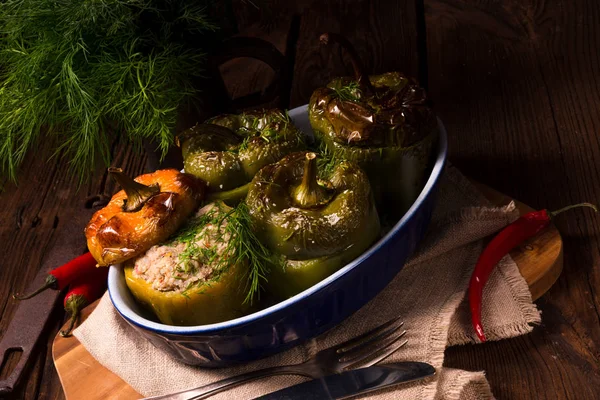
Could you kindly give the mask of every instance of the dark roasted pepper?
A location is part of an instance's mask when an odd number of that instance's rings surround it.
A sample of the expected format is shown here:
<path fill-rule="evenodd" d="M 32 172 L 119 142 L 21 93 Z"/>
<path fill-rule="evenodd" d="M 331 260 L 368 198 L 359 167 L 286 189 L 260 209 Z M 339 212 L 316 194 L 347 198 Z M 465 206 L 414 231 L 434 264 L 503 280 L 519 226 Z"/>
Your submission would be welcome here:
<path fill-rule="evenodd" d="M 359 255 L 380 236 L 380 225 L 367 176 L 356 164 L 346 161 L 337 162 L 328 174 L 319 171 L 315 152 L 297 152 L 289 155 L 274 164 L 269 165 L 260 170 L 251 183 L 247 199 L 248 208 L 258 235 L 268 248 L 281 259 L 281 265 L 272 267 L 268 280 L 268 291 L 280 298 L 290 297 L 319 282 Z M 325 179 L 317 177 L 327 175 Z"/>
<path fill-rule="evenodd" d="M 163 241 L 175 232 L 184 223 L 186 219 L 199 205 L 204 198 L 206 187 L 204 182 L 189 174 L 182 173 L 173 169 L 160 170 L 139 176 L 134 180 L 125 175 L 121 169 L 110 167 L 109 172 L 119 183 L 123 189 L 115 194 L 106 206 L 94 214 L 85 229 L 85 234 L 89 250 L 100 266 L 120 263 L 142 253 L 154 245 Z"/>
<path fill-rule="evenodd" d="M 185 171 L 205 180 L 209 189 L 209 200 L 220 199 L 230 204 L 235 204 L 246 196 L 249 183 L 261 167 L 277 161 L 287 154 L 304 148 L 303 137 L 290 120 L 288 115 L 278 110 L 272 110 L 249 112 L 238 115 L 223 115 L 215 117 L 184 132 L 179 138 L 183 155 Z"/>
<path fill-rule="evenodd" d="M 428 105 L 425 92 L 415 81 L 398 72 L 391 72 L 368 77 L 356 52 L 346 39 L 336 34 L 321 35 L 321 43 L 338 42 L 350 54 L 355 73 L 353 78 L 347 77 L 334 79 L 326 87 L 317 89 L 311 97 L 309 105 L 309 118 L 317 138 L 333 156 L 359 163 L 369 177 L 378 207 L 392 213 L 396 217 L 402 215 L 412 204 L 422 189 L 428 166 L 433 143 L 437 137 L 437 119 Z"/>
<path fill-rule="evenodd" d="M 138 302 L 157 316 L 160 322 L 171 325 L 185 326 L 215 323 L 239 317 L 247 313 L 250 308 L 250 302 L 244 300 L 248 297 L 247 281 L 250 263 L 248 257 L 240 252 L 243 246 L 238 246 L 243 241 L 247 242 L 239 228 L 235 211 L 221 202 L 215 202 L 204 206 L 176 235 L 163 245 L 156 246 L 140 257 L 126 262 L 124 268 L 126 284 Z"/>

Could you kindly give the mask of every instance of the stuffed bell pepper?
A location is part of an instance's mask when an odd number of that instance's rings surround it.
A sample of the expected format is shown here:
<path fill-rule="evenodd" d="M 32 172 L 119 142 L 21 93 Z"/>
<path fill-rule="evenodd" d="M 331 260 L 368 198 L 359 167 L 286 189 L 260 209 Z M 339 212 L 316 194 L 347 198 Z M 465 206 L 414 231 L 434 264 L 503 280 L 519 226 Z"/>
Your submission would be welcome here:
<path fill-rule="evenodd" d="M 380 236 L 380 225 L 367 176 L 356 164 L 346 161 L 319 164 L 315 152 L 297 152 L 261 169 L 251 183 L 247 199 L 248 209 L 260 239 L 281 262 L 271 268 L 268 283 L 268 291 L 280 298 L 287 298 L 319 282 L 359 255 Z"/>
<path fill-rule="evenodd" d="M 379 75 L 367 76 L 356 52 L 349 42 L 339 35 L 330 33 L 321 36 L 321 42 L 325 44 L 336 42 L 346 49 L 351 58 L 355 76 L 335 79 L 325 87 L 317 89 L 311 97 L 309 105 L 309 118 L 317 138 L 329 153 L 337 157 L 358 163 L 367 173 L 379 208 L 396 217 L 402 215 L 412 204 L 422 189 L 430 159 L 430 154 L 437 135 L 437 119 L 428 105 L 425 92 L 415 81 L 398 72 L 390 72 Z"/>
<path fill-rule="evenodd" d="M 203 181 L 189 174 L 185 174 L 173 169 L 161 170 L 139 176 L 134 180 L 124 174 L 122 170 L 117 168 L 110 168 L 109 172 L 116 179 L 123 189 L 115 194 L 106 206 L 94 214 L 85 229 L 85 234 L 89 250 L 100 266 L 120 263 L 145 251 L 152 246 L 163 241 L 175 232 L 196 209 L 204 198 L 206 186 Z"/>
<path fill-rule="evenodd" d="M 268 251 L 256 238 L 250 228 L 249 216 L 244 204 L 233 209 L 218 200 L 203 207 L 172 237 L 167 242 L 152 247 L 144 254 L 127 262 L 125 266 L 126 283 L 135 298 L 164 324 L 188 326 L 215 323 L 239 317 L 249 312 L 253 299 L 258 292 L 268 264 Z"/>
<path fill-rule="evenodd" d="M 303 135 L 295 128 L 288 115 L 278 110 L 271 110 L 249 112 L 238 115 L 223 115 L 215 117 L 182 133 L 178 139 L 182 150 L 185 171 L 207 181 L 210 199 L 220 199 L 232 205 L 246 197 L 249 183 L 257 172 L 264 166 L 277 161 L 285 155 L 304 148 Z"/>

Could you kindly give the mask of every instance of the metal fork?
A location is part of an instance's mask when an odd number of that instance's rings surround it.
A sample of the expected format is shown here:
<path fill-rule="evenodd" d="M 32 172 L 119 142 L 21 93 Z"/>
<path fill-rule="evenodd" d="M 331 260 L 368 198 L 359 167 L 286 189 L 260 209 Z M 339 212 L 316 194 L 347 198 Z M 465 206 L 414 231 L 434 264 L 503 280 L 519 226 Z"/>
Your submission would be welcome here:
<path fill-rule="evenodd" d="M 225 379 L 203 386 L 167 395 L 151 397 L 142 400 L 188 400 L 205 398 L 230 388 L 252 380 L 275 375 L 299 375 L 315 379 L 325 376 L 353 369 L 372 366 L 382 361 L 407 343 L 407 340 L 399 341 L 407 332 L 401 329 L 404 323 L 397 317 L 357 337 L 332 347 L 320 351 L 304 362 L 298 364 L 272 367 L 253 371 L 240 375 Z"/>

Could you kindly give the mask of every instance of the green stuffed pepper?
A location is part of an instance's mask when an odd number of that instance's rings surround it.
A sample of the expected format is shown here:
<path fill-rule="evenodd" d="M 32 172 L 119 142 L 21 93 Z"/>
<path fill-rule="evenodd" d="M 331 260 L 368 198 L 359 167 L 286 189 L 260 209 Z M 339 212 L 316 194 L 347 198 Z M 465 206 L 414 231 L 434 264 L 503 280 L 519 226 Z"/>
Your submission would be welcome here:
<path fill-rule="evenodd" d="M 266 259 L 268 253 L 251 232 L 248 213 L 243 211 L 240 206 L 233 209 L 220 202 L 214 202 L 203 207 L 177 234 L 164 244 L 153 246 L 144 254 L 125 263 L 124 269 L 127 286 L 137 301 L 145 308 L 156 315 L 160 322 L 171 325 L 184 326 L 216 323 L 242 316 L 250 312 L 253 298 L 259 290 L 265 266 L 262 257 Z"/>
<path fill-rule="evenodd" d="M 428 104 L 425 92 L 415 81 L 398 72 L 392 72 L 367 77 L 356 52 L 346 39 L 336 34 L 323 34 L 320 39 L 325 44 L 335 41 L 341 44 L 350 54 L 356 77 L 336 78 L 325 87 L 317 89 L 311 97 L 309 105 L 309 118 L 317 138 L 333 156 L 356 162 L 364 169 L 369 177 L 379 209 L 394 217 L 399 217 L 410 207 L 422 189 L 429 164 L 431 151 L 438 134 L 437 119 Z"/>
<path fill-rule="evenodd" d="M 208 183 L 208 200 L 220 199 L 231 205 L 236 204 L 246 196 L 249 183 L 260 168 L 268 164 L 275 162 L 287 154 L 304 148 L 303 135 L 295 128 L 288 115 L 278 110 L 272 110 L 244 113 L 237 115 L 223 115 L 215 117 L 184 132 L 177 138 L 182 150 L 185 171 L 202 179 Z"/>
<path fill-rule="evenodd" d="M 356 164 L 346 161 L 341 161 L 329 166 L 329 173 L 324 173 L 317 162 L 316 154 L 311 152 L 299 152 L 288 155 L 278 162 L 265 167 L 253 178 L 246 201 L 249 212 L 260 239 L 280 260 L 280 265 L 272 267 L 268 280 L 268 291 L 280 298 L 290 297 L 319 282 L 361 254 L 380 236 L 380 225 L 367 176 Z"/>

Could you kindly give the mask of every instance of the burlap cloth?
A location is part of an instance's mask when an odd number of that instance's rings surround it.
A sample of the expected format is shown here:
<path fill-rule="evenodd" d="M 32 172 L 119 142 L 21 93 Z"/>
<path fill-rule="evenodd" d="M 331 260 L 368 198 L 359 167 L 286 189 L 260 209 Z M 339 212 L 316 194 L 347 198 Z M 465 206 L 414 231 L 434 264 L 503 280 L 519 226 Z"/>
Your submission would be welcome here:
<path fill-rule="evenodd" d="M 175 361 L 138 335 L 117 313 L 106 294 L 97 308 L 74 333 L 84 346 L 100 363 L 119 376 L 144 396 L 158 395 L 198 386 L 254 369 L 303 361 L 311 353 L 351 338 L 394 317 L 403 316 L 409 343 L 384 362 L 407 360 L 429 362 L 439 371 L 434 378 L 373 393 L 360 398 L 377 399 L 488 399 L 494 398 L 483 373 L 442 368 L 445 347 L 476 342 L 475 335 L 470 325 L 470 316 L 465 294 L 471 272 L 482 249 L 483 239 L 514 220 L 518 216 L 513 203 L 494 209 L 455 168 L 449 166 L 443 178 L 437 203 L 427 237 L 420 245 L 418 252 L 389 285 L 373 300 L 337 327 L 304 345 L 274 356 L 235 368 L 215 370 L 198 369 Z M 483 321 L 489 340 L 496 340 L 528 333 L 541 321 L 539 312 L 533 303 L 527 285 L 510 257 L 505 257 L 496 269 L 484 291 Z M 252 382 L 217 395 L 213 399 L 250 399 L 306 380 L 296 376 L 279 376 Z"/>

